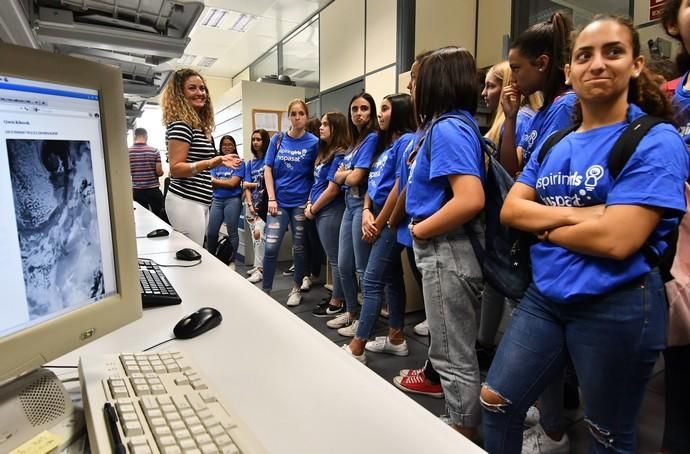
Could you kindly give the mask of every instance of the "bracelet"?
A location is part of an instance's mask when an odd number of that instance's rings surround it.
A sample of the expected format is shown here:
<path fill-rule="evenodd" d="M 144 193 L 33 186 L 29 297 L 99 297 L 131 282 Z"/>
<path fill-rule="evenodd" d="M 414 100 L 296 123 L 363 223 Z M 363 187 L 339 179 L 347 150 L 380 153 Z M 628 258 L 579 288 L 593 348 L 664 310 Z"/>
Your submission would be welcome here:
<path fill-rule="evenodd" d="M 551 230 L 546 230 L 543 237 L 542 241 L 545 242 L 549 240 L 549 236 L 551 232 Z"/>
<path fill-rule="evenodd" d="M 268 202 L 274 202 L 277 200 L 273 199 L 268 199 Z"/>
<path fill-rule="evenodd" d="M 309 205 L 308 203 L 308 210 L 310 214 L 315 215 L 314 211 L 313 213 L 311 202 Z"/>
<path fill-rule="evenodd" d="M 190 170 L 191 168 L 192 175 L 194 175 L 198 174 L 197 164 L 198 163 L 194 162 L 190 164 Z"/>
<path fill-rule="evenodd" d="M 362 211 L 366 211 L 367 210 L 371 211 L 371 208 L 369 207 L 363 207 Z"/>
<path fill-rule="evenodd" d="M 212 162 L 212 160 L 210 160 L 209 159 L 208 164 L 207 170 L 211 170 L 213 165 Z"/>

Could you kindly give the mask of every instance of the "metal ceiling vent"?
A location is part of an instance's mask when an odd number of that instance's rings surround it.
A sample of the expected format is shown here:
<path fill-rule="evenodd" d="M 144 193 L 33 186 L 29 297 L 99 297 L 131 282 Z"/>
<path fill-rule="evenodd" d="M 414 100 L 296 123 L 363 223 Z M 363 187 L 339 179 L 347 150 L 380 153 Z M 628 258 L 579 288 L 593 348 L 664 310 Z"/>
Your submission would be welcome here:
<path fill-rule="evenodd" d="M 271 74 L 270 75 L 266 75 L 259 78 L 257 82 L 274 84 L 290 86 L 294 86 L 297 84 L 288 76 L 283 74 L 279 75 Z"/>

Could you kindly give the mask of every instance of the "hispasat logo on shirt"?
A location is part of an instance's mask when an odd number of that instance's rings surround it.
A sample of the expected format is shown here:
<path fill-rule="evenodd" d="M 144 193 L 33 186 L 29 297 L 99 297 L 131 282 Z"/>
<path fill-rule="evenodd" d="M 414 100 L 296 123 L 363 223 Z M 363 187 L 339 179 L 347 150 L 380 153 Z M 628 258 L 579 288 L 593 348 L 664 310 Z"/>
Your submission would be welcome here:
<path fill-rule="evenodd" d="M 599 182 L 605 173 L 605 169 L 600 165 L 592 165 L 586 171 L 584 176 L 576 171 L 566 174 L 561 172 L 551 173 L 538 179 L 536 187 L 544 204 L 552 206 L 559 206 L 574 207 L 591 205 L 593 198 L 597 198 L 594 193 L 597 187 Z"/>
<path fill-rule="evenodd" d="M 297 150 L 287 150 L 283 149 L 278 156 L 277 159 L 284 162 L 286 166 L 291 169 L 293 168 L 291 163 L 297 163 L 301 161 L 306 157 L 307 153 L 307 149 Z"/>
<path fill-rule="evenodd" d="M 685 137 L 689 135 L 690 135 L 690 122 L 686 123 L 686 124 L 679 127 L 678 130 L 681 136 Z"/>

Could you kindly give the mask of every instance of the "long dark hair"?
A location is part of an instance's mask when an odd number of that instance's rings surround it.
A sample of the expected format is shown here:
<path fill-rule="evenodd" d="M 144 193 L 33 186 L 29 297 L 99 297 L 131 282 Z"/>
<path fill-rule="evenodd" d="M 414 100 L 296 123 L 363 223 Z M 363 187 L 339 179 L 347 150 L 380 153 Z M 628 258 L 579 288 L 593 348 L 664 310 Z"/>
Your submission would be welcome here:
<path fill-rule="evenodd" d="M 571 20 L 562 13 L 556 12 L 546 21 L 535 24 L 519 35 L 511 44 L 511 49 L 515 49 L 529 59 L 535 60 L 542 55 L 547 55 L 550 60 L 546 72 L 546 83 L 542 90 L 544 97 L 543 109 L 549 106 L 558 95 L 562 93 L 566 87 L 565 82 L 564 66 L 567 61 L 570 38 L 573 29 Z"/>
<path fill-rule="evenodd" d="M 436 117 L 453 110 L 462 109 L 472 114 L 476 111 L 478 102 L 479 90 L 475 61 L 470 52 L 463 48 L 452 46 L 448 46 L 434 51 L 419 62 L 415 90 L 415 113 L 420 126 L 424 127 Z"/>
<path fill-rule="evenodd" d="M 339 112 L 329 112 L 324 115 L 328 121 L 331 131 L 331 136 L 330 143 L 321 140 L 319 152 L 316 159 L 315 165 L 330 162 L 336 153 L 343 152 L 349 148 L 350 144 L 350 136 L 347 119 L 345 115 Z"/>
<path fill-rule="evenodd" d="M 682 5 L 682 0 L 668 0 L 662 14 L 661 21 L 664 28 L 669 36 L 679 41 L 681 45 L 681 48 L 676 57 L 676 63 L 680 72 L 684 73 L 690 70 L 690 55 L 683 42 L 680 34 L 672 34 L 669 30 L 670 27 L 678 27 L 678 14 Z"/>
<path fill-rule="evenodd" d="M 348 105 L 348 112 L 347 116 L 352 143 L 353 146 L 357 146 L 366 138 L 369 133 L 379 131 L 379 128 L 377 115 L 376 104 L 373 98 L 369 93 L 362 92 L 352 97 Z M 370 107 L 370 118 L 368 123 L 363 127 L 361 131 L 357 129 L 352 120 L 350 110 L 353 102 L 360 98 L 361 98 L 367 101 Z"/>
<path fill-rule="evenodd" d="M 636 104 L 647 114 L 663 118 L 672 123 L 674 114 L 670 99 L 661 88 L 662 79 L 644 67 L 637 78 L 631 78 L 629 82 L 627 101 Z M 580 33 L 587 27 L 595 22 L 610 21 L 617 23 L 629 31 L 631 39 L 633 58 L 639 57 L 641 52 L 639 33 L 629 18 L 614 15 L 600 14 L 581 27 L 573 34 L 572 43 L 573 48 Z M 581 108 L 578 101 L 575 107 L 575 116 L 576 123 L 580 123 L 582 119 Z M 572 61 L 572 47 L 569 53 Z"/>
<path fill-rule="evenodd" d="M 262 142 L 261 151 L 261 158 L 265 157 L 270 141 L 270 137 L 268 133 L 265 129 L 256 129 L 252 132 L 252 136 L 257 133 L 260 134 Z M 257 153 L 254 149 L 250 139 L 250 149 L 252 153 L 256 159 L 260 159 Z"/>
<path fill-rule="evenodd" d="M 390 121 L 388 129 L 380 132 L 375 153 L 372 164 L 384 150 L 389 147 L 395 138 L 408 132 L 412 132 L 416 126 L 414 115 L 414 108 L 412 98 L 409 94 L 404 93 L 400 94 L 393 94 L 385 96 L 383 100 L 388 100 L 391 105 Z"/>

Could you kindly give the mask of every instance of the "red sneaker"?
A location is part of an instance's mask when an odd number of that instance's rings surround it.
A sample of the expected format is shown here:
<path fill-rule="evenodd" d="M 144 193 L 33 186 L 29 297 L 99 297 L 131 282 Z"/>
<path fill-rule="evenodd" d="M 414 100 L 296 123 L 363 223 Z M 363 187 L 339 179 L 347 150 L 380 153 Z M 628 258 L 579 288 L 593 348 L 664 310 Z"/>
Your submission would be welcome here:
<path fill-rule="evenodd" d="M 424 368 L 421 368 L 417 369 L 403 369 L 399 371 L 399 376 L 403 377 L 408 376 L 424 375 Z"/>
<path fill-rule="evenodd" d="M 441 384 L 434 384 L 425 378 L 423 371 L 415 375 L 397 376 L 393 379 L 393 382 L 396 387 L 405 392 L 420 394 L 438 398 L 443 398 L 443 392 Z"/>

